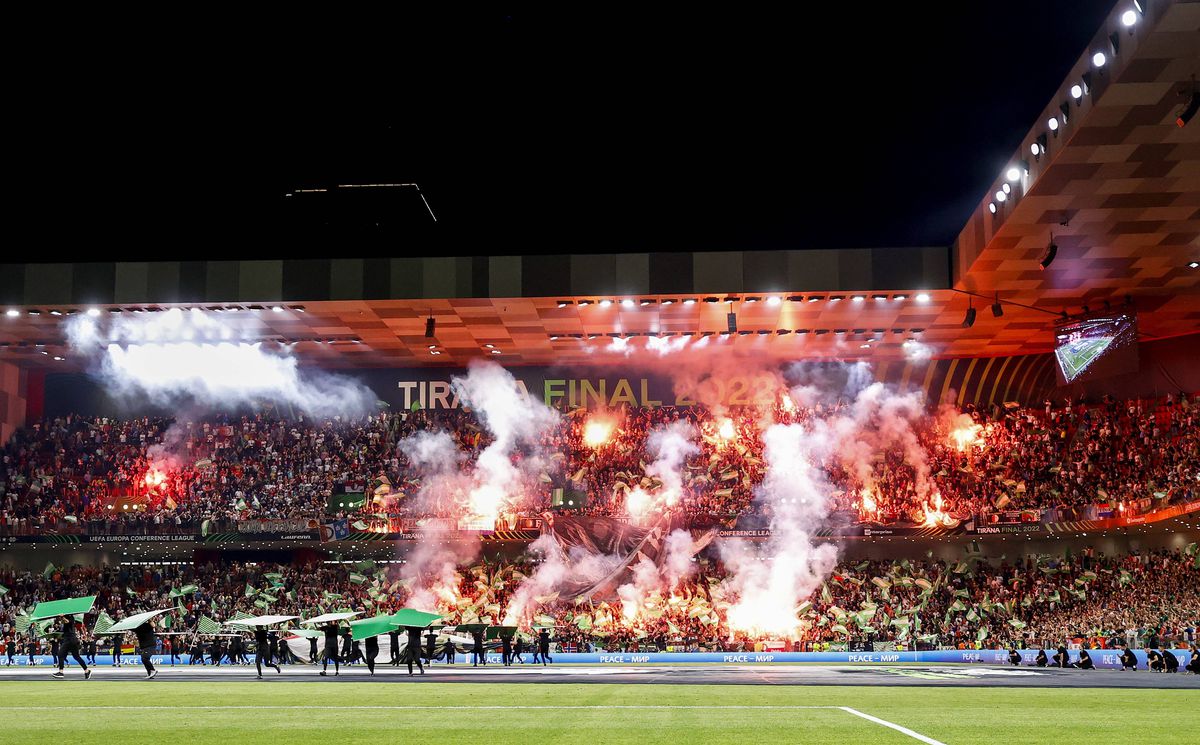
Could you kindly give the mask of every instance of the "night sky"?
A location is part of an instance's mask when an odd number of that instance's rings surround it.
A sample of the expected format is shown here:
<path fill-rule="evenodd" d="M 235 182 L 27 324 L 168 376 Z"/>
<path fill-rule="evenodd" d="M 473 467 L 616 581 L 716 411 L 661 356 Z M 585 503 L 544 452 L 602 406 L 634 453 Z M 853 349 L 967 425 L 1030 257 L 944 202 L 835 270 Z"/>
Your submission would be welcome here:
<path fill-rule="evenodd" d="M 52 250 L 36 259 L 273 258 L 311 254 L 341 256 L 788 249 L 949 244 L 1110 10 L 1113 0 L 1048 2 L 826 3 L 787 18 L 734 12 L 651 17 L 598 5 L 554 14 L 539 10 L 457 19 L 299 18 L 251 28 L 227 18 L 207 35 L 178 39 L 171 30 L 135 44 L 94 42 L 71 52 L 71 72 L 51 87 L 32 81 L 20 86 L 29 105 L 10 110 L 20 132 L 18 189 L 11 220 Z M 411 190 L 351 191 L 283 197 L 292 189 L 379 182 L 419 182 L 440 222 L 434 225 Z"/>

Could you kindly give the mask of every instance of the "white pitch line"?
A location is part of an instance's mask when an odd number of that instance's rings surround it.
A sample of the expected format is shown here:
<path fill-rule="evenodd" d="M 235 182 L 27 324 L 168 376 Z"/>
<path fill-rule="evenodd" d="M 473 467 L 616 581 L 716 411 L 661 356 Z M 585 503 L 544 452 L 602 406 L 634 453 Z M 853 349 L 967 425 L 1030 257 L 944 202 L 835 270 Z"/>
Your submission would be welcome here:
<path fill-rule="evenodd" d="M 341 706 L 321 705 L 207 705 L 158 706 L 119 705 L 107 706 L 18 706 L 0 706 L 0 711 L 115 710 L 161 711 L 182 710 L 308 710 L 319 709 L 342 710 L 600 710 L 623 709 L 646 710 L 690 709 L 705 710 L 815 710 L 848 709 L 838 706 L 776 705 L 576 705 L 570 706 L 548 705 L 352 705 Z M 935 745 L 943 744 L 930 741 Z"/>
<path fill-rule="evenodd" d="M 944 743 L 916 732 L 912 730 L 902 726 L 865 713 L 850 707 L 841 706 L 837 708 L 854 715 L 900 732 L 908 736 L 923 742 L 929 745 L 945 745 Z"/>

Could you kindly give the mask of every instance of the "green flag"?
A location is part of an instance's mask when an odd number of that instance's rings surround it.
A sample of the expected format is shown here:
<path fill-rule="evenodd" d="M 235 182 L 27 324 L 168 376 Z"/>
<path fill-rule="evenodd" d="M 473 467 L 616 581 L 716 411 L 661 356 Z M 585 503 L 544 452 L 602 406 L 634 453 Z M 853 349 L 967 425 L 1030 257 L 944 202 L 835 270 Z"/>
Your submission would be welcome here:
<path fill-rule="evenodd" d="M 198 621 L 196 631 L 201 634 L 217 634 L 222 633 L 222 626 L 216 621 L 202 614 Z"/>
<path fill-rule="evenodd" d="M 50 580 L 56 569 L 55 566 L 52 562 L 48 562 L 43 572 L 43 579 Z"/>
<path fill-rule="evenodd" d="M 244 593 L 245 597 L 252 597 L 258 592 L 251 584 L 247 584 L 245 588 L 245 592 Z"/>
<path fill-rule="evenodd" d="M 410 407 L 410 411 L 415 413 L 421 409 L 421 405 L 419 399 L 414 399 Z"/>
<path fill-rule="evenodd" d="M 100 635 L 106 633 L 110 627 L 114 624 L 114 621 L 103 609 L 99 614 L 93 628 L 93 635 Z"/>

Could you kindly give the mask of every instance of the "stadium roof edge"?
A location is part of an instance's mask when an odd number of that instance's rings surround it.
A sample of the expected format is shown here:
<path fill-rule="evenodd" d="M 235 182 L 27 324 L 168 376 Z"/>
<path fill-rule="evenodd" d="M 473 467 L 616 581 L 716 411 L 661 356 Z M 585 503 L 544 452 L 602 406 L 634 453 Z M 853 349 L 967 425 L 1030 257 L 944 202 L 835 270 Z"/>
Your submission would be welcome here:
<path fill-rule="evenodd" d="M 190 261 L 54 263 L 21 263 L 0 265 L 0 304 L 15 306 L 143 304 L 148 303 L 292 302 L 466 298 L 509 298 L 605 295 L 740 293 L 749 292 L 848 292 L 878 289 L 918 291 L 950 287 L 950 258 L 948 246 L 925 247 L 749 251 L 429 257 L 288 259 L 229 261 Z"/>

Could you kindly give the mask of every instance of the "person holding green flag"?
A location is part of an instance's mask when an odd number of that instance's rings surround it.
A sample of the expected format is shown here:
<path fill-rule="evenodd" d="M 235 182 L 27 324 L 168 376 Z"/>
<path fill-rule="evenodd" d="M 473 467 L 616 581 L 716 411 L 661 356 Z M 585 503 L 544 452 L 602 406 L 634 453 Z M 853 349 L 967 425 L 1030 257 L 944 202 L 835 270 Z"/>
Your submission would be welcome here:
<path fill-rule="evenodd" d="M 405 651 L 408 671 L 409 675 L 413 675 L 412 668 L 414 661 L 422 675 L 425 673 L 421 658 L 421 633 L 422 629 L 418 627 L 406 627 L 407 644 Z"/>
<path fill-rule="evenodd" d="M 339 675 L 338 630 L 338 622 L 331 622 L 321 628 L 324 635 L 324 651 L 322 669 L 319 674 L 322 676 L 327 676 L 327 667 L 330 660 L 334 661 L 335 669 L 335 676 Z"/>
<path fill-rule="evenodd" d="M 152 624 L 154 619 L 150 618 L 133 630 L 137 641 L 137 650 L 147 673 L 146 679 L 151 681 L 157 674 L 157 670 L 153 664 L 151 658 L 155 651 L 157 641 Z"/>
<path fill-rule="evenodd" d="M 85 679 L 90 679 L 92 671 L 80 655 L 80 645 L 77 628 L 78 624 L 72 616 L 63 616 L 59 628 L 60 635 L 59 644 L 59 655 L 57 663 L 57 671 L 53 673 L 52 677 L 60 679 L 65 678 L 64 669 L 67 657 L 70 654 L 83 670 Z"/>
<path fill-rule="evenodd" d="M 257 679 L 262 679 L 262 668 L 265 661 L 266 666 L 274 668 L 278 674 L 282 672 L 278 665 L 273 663 L 270 645 L 271 643 L 267 630 L 265 626 L 260 625 L 254 627 L 255 647 L 255 661 L 257 672 Z"/>

